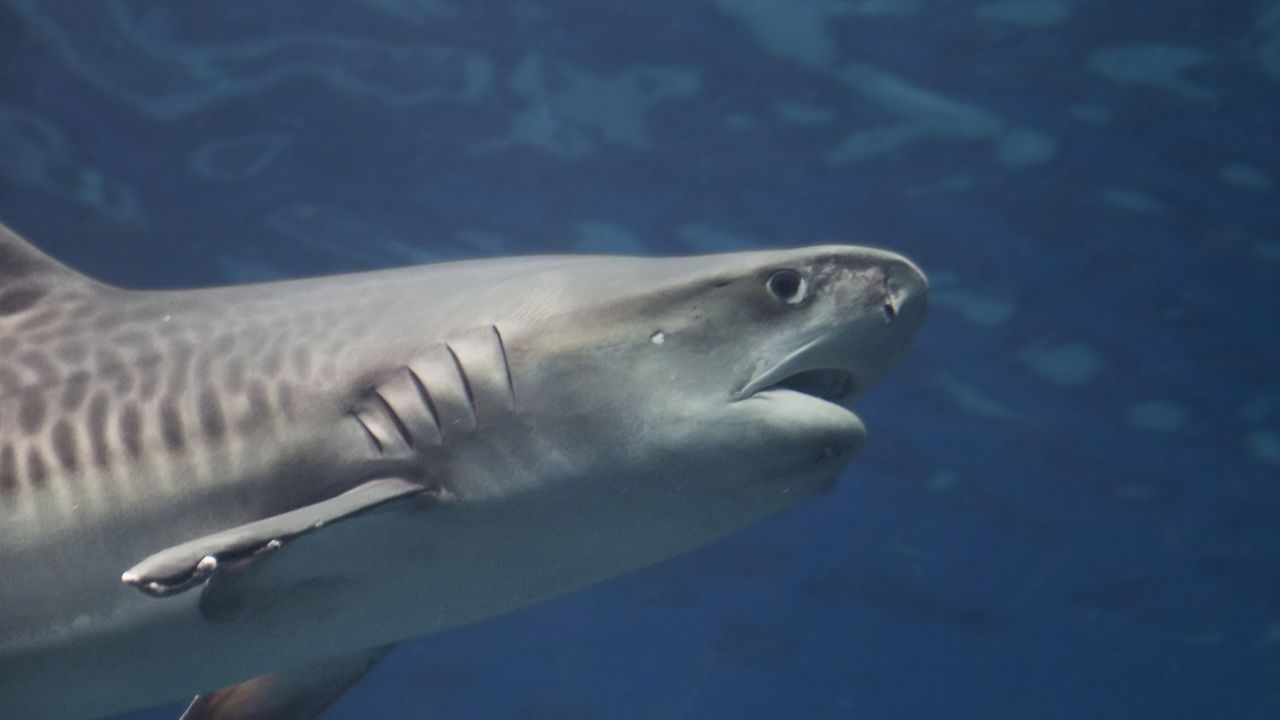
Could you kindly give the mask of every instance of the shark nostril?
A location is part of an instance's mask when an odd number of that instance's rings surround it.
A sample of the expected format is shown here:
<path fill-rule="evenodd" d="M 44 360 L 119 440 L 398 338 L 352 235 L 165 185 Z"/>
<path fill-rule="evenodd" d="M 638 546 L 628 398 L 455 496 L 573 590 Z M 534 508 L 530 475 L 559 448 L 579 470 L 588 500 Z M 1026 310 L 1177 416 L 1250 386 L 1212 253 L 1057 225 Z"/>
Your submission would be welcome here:
<path fill-rule="evenodd" d="M 896 318 L 897 314 L 896 300 L 892 296 L 887 298 L 886 299 L 882 308 L 887 320 L 891 321 Z"/>

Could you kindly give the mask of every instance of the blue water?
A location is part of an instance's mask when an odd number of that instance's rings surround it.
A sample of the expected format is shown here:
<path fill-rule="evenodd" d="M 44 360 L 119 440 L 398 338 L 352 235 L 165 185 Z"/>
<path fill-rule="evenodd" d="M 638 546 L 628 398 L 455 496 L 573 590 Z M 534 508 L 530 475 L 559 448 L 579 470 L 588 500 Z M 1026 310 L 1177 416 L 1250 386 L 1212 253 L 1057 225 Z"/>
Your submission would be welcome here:
<path fill-rule="evenodd" d="M 0 1 L 0 217 L 62 260 L 111 282 L 138 287 L 175 287 L 298 276 L 460 257 L 536 251 L 688 252 L 836 241 L 884 245 L 913 256 L 933 277 L 935 308 L 910 357 L 860 404 L 871 444 L 835 490 L 712 548 L 508 617 L 406 644 L 338 703 L 327 717 L 585 719 L 734 718 L 1280 718 L 1280 342 L 1280 2 L 1045 0 L 697 0 L 643 3 L 596 0 L 382 0 L 296 4 Z M 172 707 L 130 718 L 174 718 Z"/>

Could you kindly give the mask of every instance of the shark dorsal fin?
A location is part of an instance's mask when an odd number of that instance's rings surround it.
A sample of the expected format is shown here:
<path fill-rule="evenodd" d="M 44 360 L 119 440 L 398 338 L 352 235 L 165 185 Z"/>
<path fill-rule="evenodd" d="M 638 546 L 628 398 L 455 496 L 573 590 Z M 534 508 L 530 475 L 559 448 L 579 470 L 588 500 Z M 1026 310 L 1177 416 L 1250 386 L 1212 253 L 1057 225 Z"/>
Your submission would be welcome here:
<path fill-rule="evenodd" d="M 18 312 L 28 307 L 41 297 L 56 288 L 95 289 L 105 287 L 91 278 L 63 264 L 40 250 L 4 225 L 0 223 L 0 315 Z"/>

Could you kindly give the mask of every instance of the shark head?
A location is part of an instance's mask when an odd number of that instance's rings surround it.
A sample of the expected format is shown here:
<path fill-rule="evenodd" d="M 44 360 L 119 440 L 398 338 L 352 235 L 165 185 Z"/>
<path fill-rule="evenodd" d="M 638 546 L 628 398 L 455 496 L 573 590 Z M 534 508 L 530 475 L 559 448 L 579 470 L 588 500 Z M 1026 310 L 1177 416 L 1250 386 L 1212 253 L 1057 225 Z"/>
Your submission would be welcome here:
<path fill-rule="evenodd" d="M 495 616 L 705 545 L 831 485 L 864 444 L 866 431 L 854 405 L 903 353 L 925 316 L 927 284 L 919 269 L 898 255 L 876 249 L 832 246 L 674 258 L 559 256 L 488 259 L 257 285 L 151 292 L 110 288 L 77 273 L 0 228 L 0 368 L 0 571 L 27 581 L 0 588 L 0 715 L 82 717 L 151 704 L 283 668 L 321 668 L 319 675 L 245 684 L 192 706 L 258 707 L 244 716 L 278 717 L 275 702 L 301 682 L 299 701 L 329 703 L 339 682 L 315 660 L 348 654 L 338 673 L 347 684 L 384 651 L 369 649 Z M 69 667 L 83 679 L 74 694 L 63 692 Z"/>
<path fill-rule="evenodd" d="M 520 422 L 526 429 L 528 451 L 501 471 L 530 486 L 570 485 L 576 497 L 610 492 L 637 509 L 637 523 L 653 523 L 692 546 L 737 529 L 831 484 L 864 444 L 866 428 L 854 409 L 855 402 L 902 355 L 926 314 L 927 282 L 915 264 L 892 252 L 856 246 L 822 246 L 790 250 L 750 252 L 680 258 L 573 258 L 529 275 L 521 304 L 510 309 L 501 324 Z M 492 463 L 474 458 L 459 465 L 463 472 L 477 471 Z"/>

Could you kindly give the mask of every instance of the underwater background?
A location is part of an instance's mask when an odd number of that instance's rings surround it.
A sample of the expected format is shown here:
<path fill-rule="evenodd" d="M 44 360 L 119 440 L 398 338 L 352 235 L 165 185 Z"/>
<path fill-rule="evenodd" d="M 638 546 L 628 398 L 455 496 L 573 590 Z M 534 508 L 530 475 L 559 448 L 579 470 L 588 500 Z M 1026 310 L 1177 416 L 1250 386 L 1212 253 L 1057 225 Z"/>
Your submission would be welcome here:
<path fill-rule="evenodd" d="M 152 288 L 247 282 L 455 258 L 533 252 L 684 253 L 831 242 L 881 245 L 909 254 L 931 275 L 934 308 L 909 357 L 858 406 L 872 437 L 837 489 L 713 547 L 513 615 L 405 644 L 330 710 L 327 718 L 661 719 L 666 718 L 1280 718 L 1280 3 L 1273 0 L 661 0 L 368 0 L 316 3 L 0 0 L 0 218 L 59 259 L 111 283 Z M 126 717 L 176 718 L 180 705 Z"/>

